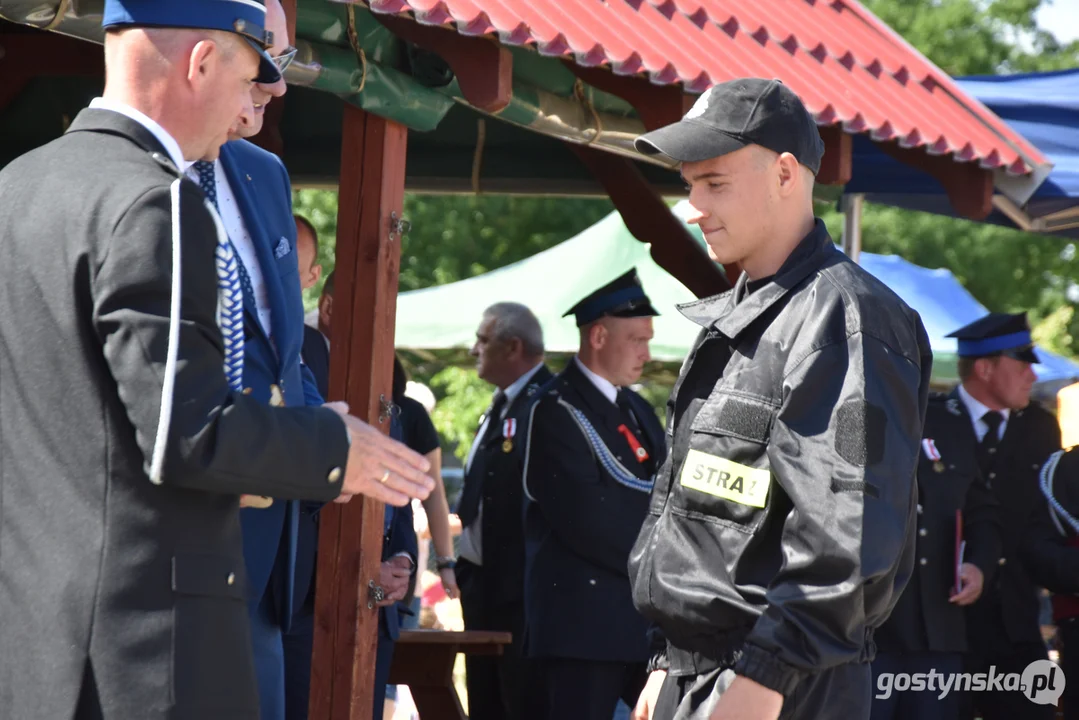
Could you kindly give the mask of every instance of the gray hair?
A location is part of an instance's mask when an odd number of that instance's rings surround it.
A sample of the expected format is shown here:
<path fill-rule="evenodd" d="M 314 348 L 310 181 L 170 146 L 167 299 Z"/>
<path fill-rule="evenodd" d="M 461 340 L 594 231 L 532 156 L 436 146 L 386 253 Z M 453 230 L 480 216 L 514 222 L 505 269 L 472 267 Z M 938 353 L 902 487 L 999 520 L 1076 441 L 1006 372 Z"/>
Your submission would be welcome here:
<path fill-rule="evenodd" d="M 544 355 L 544 345 L 542 328 L 537 318 L 527 306 L 514 302 L 499 302 L 488 307 L 484 312 L 484 316 L 495 319 L 492 325 L 492 338 L 503 343 L 515 338 L 520 339 L 526 356 L 537 357 Z"/>

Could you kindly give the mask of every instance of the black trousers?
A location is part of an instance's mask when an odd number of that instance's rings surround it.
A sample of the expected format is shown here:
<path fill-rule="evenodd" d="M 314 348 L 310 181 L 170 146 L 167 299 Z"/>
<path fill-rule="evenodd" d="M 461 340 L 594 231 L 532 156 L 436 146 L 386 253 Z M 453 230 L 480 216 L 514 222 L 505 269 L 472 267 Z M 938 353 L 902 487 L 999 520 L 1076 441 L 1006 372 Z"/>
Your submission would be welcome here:
<path fill-rule="evenodd" d="M 488 571 L 465 560 L 458 560 L 456 575 L 461 595 L 462 614 L 466 630 L 476 630 L 510 632 L 513 638 L 511 645 L 505 648 L 501 657 L 466 656 L 466 681 L 470 720 L 540 720 L 544 717 L 542 699 L 536 684 L 534 662 L 523 656 L 522 646 L 524 623 L 523 603 L 497 603 L 486 588 L 495 585 L 484 575 Z"/>
<path fill-rule="evenodd" d="M 545 720 L 611 720 L 621 698 L 631 708 L 635 706 L 647 679 L 645 662 L 637 663 L 607 662 L 571 659 L 551 658 L 537 661 L 539 669 L 538 677 L 546 705 Z"/>
<path fill-rule="evenodd" d="M 960 716 L 968 720 L 979 715 L 985 720 L 1053 720 L 1056 711 L 1053 706 L 1036 704 L 1027 699 L 1022 692 L 1015 690 L 987 690 L 983 691 L 964 693 L 962 700 L 963 708 Z M 1014 673 L 1021 675 L 1027 666 L 1036 660 L 1048 660 L 1047 646 L 1040 642 L 1015 643 L 1010 645 L 1003 645 L 999 642 L 993 642 L 984 649 L 968 653 L 964 659 L 964 673 L 994 673 L 999 676 Z"/>
<path fill-rule="evenodd" d="M 959 720 L 961 693 L 951 688 L 952 678 L 963 670 L 963 656 L 959 653 L 913 652 L 905 653 L 891 653 L 881 652 L 872 663 L 873 679 L 873 694 L 871 720 L 905 720 L 909 718 L 921 720 Z M 932 672 L 950 677 L 948 693 L 941 697 L 941 689 L 938 685 L 939 680 L 934 677 L 934 690 L 896 690 L 894 676 L 901 673 L 906 675 L 927 674 Z"/>

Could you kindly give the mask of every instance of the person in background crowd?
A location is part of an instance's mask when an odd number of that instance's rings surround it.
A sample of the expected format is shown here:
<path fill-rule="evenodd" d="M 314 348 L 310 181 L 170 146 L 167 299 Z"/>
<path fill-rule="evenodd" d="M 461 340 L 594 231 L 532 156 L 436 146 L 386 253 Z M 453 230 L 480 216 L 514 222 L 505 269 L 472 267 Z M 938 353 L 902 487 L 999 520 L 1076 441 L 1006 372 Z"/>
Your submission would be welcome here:
<path fill-rule="evenodd" d="M 659 720 L 863 719 L 869 715 L 874 630 L 887 619 L 909 578 L 914 557 L 916 471 L 931 377 L 932 353 L 920 317 L 882 283 L 840 253 L 813 209 L 813 187 L 825 148 L 815 123 L 797 95 L 778 80 L 746 78 L 721 83 L 704 92 L 682 120 L 637 138 L 638 151 L 679 161 L 695 216 L 714 260 L 743 271 L 732 291 L 682 306 L 680 312 L 702 328 L 668 400 L 669 464 L 658 474 L 648 515 L 630 559 L 636 607 L 657 625 L 653 672 L 634 714 Z"/>
<path fill-rule="evenodd" d="M 1061 649 L 1061 668 L 1064 678 L 1079 678 L 1079 447 L 1065 451 L 1058 451 L 1049 457 L 1039 474 L 1039 488 L 1045 501 L 1036 503 L 1033 526 L 1025 532 L 1021 548 L 1021 556 L 1033 582 L 1053 592 L 1052 617 L 1058 631 L 1057 639 Z M 1079 720 L 1079 682 L 1065 683 L 1062 699 L 1065 720 Z"/>
<path fill-rule="evenodd" d="M 540 717 L 539 706 L 533 694 L 535 675 L 523 653 L 524 611 L 524 550 L 522 524 L 523 493 L 521 483 L 528 412 L 537 389 L 553 377 L 544 363 L 543 333 L 539 321 L 525 305 L 504 301 L 487 307 L 482 316 L 470 354 L 476 358 L 477 375 L 497 387 L 491 405 L 482 417 L 465 463 L 465 483 L 458 507 L 462 531 L 456 570 L 465 629 L 510 632 L 514 638 L 501 657 L 466 656 L 466 682 L 468 691 L 470 720 L 529 720 Z M 452 558 L 438 558 L 438 568 L 454 567 Z"/>
<path fill-rule="evenodd" d="M 1032 365 L 1038 362 L 1025 314 L 992 313 L 951 333 L 958 341 L 960 384 L 950 396 L 972 428 L 978 442 L 977 459 L 979 467 L 998 504 L 998 521 L 1002 529 L 1003 550 L 995 576 L 985 587 L 979 600 L 967 609 L 968 652 L 963 672 L 982 673 L 995 666 L 997 674 L 1022 673 L 1029 663 L 1048 656 L 1039 628 L 1039 593 L 1018 553 L 1041 498 L 1037 476 L 1046 459 L 1061 447 L 1060 429 L 1052 415 L 1029 401 L 1035 377 Z M 964 695 L 962 717 L 973 717 L 973 705 L 986 720 L 1013 718 L 1053 718 L 1053 707 L 1031 703 L 1020 691 L 992 690 Z"/>
<path fill-rule="evenodd" d="M 871 720 L 959 720 L 961 694 L 953 691 L 942 697 L 936 692 L 883 691 L 888 684 L 880 675 L 935 673 L 946 675 L 961 674 L 963 655 L 968 649 L 964 609 L 979 598 L 986 581 L 992 581 L 1002 551 L 997 504 L 978 467 L 977 444 L 969 422 L 955 398 L 935 393 L 929 399 L 917 475 L 918 487 L 916 561 L 911 579 L 887 621 L 874 634 L 878 654 L 873 662 L 874 692 Z M 957 579 L 957 553 L 962 549 L 962 565 Z"/>
<path fill-rule="evenodd" d="M 565 314 L 574 314 L 580 333 L 580 350 L 561 373 L 540 391 L 529 425 L 525 459 L 525 653 L 537 663 L 536 681 L 542 691 L 546 719 L 611 720 L 620 699 L 632 705 L 644 687 L 649 649 L 646 620 L 634 609 L 627 568 L 629 554 L 646 514 L 653 477 L 665 458 L 666 446 L 662 428 L 651 406 L 631 389 L 648 361 L 654 309 L 633 269 L 585 297 Z"/>

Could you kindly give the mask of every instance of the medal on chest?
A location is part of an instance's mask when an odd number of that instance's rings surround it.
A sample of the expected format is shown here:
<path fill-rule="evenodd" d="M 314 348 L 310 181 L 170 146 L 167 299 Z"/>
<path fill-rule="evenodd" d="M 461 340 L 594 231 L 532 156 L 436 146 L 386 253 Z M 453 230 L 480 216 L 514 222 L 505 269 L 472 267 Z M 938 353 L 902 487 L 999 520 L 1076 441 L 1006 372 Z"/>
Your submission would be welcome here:
<path fill-rule="evenodd" d="M 649 455 L 647 451 L 638 440 L 633 432 L 624 424 L 618 426 L 618 431 L 624 436 L 633 452 L 635 457 L 639 463 L 644 463 L 649 459 Z"/>
<path fill-rule="evenodd" d="M 502 449 L 504 453 L 510 453 L 513 449 L 514 445 L 513 440 L 516 432 L 517 420 L 514 418 L 508 418 L 503 421 L 503 438 Z"/>
<path fill-rule="evenodd" d="M 933 462 L 933 470 L 937 473 L 941 473 L 946 469 L 933 439 L 927 438 L 922 440 L 922 447 L 925 454 L 928 459 Z"/>

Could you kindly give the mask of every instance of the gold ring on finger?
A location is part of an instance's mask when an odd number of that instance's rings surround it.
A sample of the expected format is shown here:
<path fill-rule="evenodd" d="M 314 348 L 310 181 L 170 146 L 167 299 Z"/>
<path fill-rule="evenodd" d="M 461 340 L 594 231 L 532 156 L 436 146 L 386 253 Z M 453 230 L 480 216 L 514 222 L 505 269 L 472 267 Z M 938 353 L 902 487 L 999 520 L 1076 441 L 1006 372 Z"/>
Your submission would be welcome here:
<path fill-rule="evenodd" d="M 379 481 L 381 484 L 385 484 L 388 480 L 390 476 L 391 472 L 390 470 L 386 470 L 384 474 L 381 477 Z"/>

